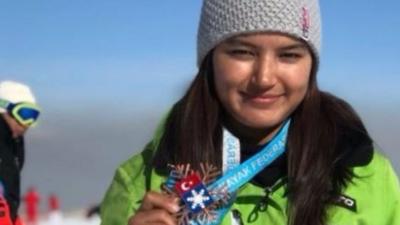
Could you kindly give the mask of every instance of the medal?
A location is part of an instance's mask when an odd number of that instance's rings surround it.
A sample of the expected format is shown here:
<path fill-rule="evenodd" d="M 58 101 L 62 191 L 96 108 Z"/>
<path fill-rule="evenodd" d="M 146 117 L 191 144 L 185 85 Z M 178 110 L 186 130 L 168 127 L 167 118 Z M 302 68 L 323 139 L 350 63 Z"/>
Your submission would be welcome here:
<path fill-rule="evenodd" d="M 179 225 L 196 224 L 215 225 L 220 224 L 223 218 L 229 211 L 233 203 L 237 190 L 248 182 L 256 175 L 270 164 L 277 158 L 285 152 L 286 144 L 286 140 L 290 123 L 290 118 L 283 125 L 279 131 L 273 138 L 255 154 L 244 162 L 240 163 L 240 148 L 238 139 L 228 132 L 224 132 L 223 151 L 223 177 L 217 167 L 207 164 L 200 164 L 201 171 L 195 171 L 191 169 L 189 164 L 173 165 L 168 165 L 171 169 L 170 174 L 166 181 L 162 186 L 163 191 L 169 195 L 181 199 L 181 209 L 177 215 Z"/>
<path fill-rule="evenodd" d="M 192 219 L 202 224 L 207 224 L 216 219 L 217 215 L 216 210 L 229 202 L 230 196 L 225 186 L 214 188 L 209 188 L 208 186 L 215 181 L 217 177 L 221 174 L 216 167 L 208 164 L 200 164 L 201 171 L 195 171 L 191 169 L 189 164 L 184 165 L 170 165 L 171 170 L 170 175 L 166 182 L 162 186 L 163 191 L 169 195 L 180 198 L 181 200 L 180 210 L 177 215 L 178 223 L 181 225 L 188 225 Z"/>

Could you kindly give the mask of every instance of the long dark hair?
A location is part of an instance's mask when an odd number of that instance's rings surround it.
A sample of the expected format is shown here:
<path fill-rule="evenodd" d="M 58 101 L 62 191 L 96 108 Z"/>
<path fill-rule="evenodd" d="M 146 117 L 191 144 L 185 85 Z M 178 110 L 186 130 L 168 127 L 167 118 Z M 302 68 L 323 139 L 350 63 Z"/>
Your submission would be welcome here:
<path fill-rule="evenodd" d="M 288 171 L 289 225 L 322 225 L 326 219 L 326 210 L 329 204 L 342 190 L 351 179 L 353 175 L 350 169 L 342 163 L 350 148 L 341 148 L 341 143 L 347 140 L 348 134 L 357 135 L 372 142 L 362 122 L 351 106 L 344 101 L 330 94 L 320 91 L 317 86 L 316 76 L 317 68 L 315 62 L 311 74 L 307 94 L 302 102 L 291 116 L 292 120 L 289 132 L 287 158 Z M 175 104 L 166 121 L 163 135 L 153 159 L 153 166 L 160 172 L 166 172 L 166 164 L 190 163 L 194 169 L 198 169 L 199 162 L 208 162 L 221 167 L 222 155 L 222 119 L 223 109 L 216 95 L 213 80 L 211 52 L 203 62 L 195 79 L 182 99 Z M 312 61 L 316 62 L 314 56 Z"/>
<path fill-rule="evenodd" d="M 213 81 L 213 76 L 210 53 L 206 58 L 201 66 L 197 75 L 189 88 L 183 98 L 174 105 L 166 121 L 163 135 L 160 141 L 158 149 L 154 157 L 153 164 L 158 171 L 162 173 L 165 171 L 167 164 L 190 163 L 192 168 L 196 170 L 200 169 L 198 162 L 207 162 L 220 167 L 222 161 L 221 157 L 222 151 L 222 132 L 221 117 L 222 109 L 215 92 Z"/>

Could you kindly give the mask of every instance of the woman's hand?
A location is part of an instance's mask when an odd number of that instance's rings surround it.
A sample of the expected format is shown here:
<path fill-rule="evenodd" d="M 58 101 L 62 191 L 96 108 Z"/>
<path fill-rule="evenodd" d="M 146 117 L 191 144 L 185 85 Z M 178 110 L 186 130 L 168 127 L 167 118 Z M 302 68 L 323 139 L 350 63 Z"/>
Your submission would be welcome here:
<path fill-rule="evenodd" d="M 178 203 L 179 201 L 178 199 L 156 192 L 150 191 L 145 194 L 142 203 L 138 211 L 129 220 L 128 225 L 176 225 L 177 223 L 176 219 L 174 215 L 176 213 L 180 210 Z"/>

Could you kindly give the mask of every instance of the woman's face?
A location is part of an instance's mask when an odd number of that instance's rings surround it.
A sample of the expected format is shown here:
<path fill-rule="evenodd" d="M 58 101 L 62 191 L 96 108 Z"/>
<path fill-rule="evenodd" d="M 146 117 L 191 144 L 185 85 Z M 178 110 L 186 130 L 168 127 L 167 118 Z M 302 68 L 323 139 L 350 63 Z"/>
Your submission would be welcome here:
<path fill-rule="evenodd" d="M 312 59 L 311 54 L 305 43 L 290 37 L 274 33 L 263 33 L 259 34 L 244 35 L 231 38 L 225 41 L 216 47 L 213 54 L 214 76 L 217 94 L 221 102 L 225 109 L 235 121 L 249 128 L 263 129 L 270 128 L 277 126 L 283 121 L 295 110 L 306 94 L 308 87 L 312 64 Z"/>

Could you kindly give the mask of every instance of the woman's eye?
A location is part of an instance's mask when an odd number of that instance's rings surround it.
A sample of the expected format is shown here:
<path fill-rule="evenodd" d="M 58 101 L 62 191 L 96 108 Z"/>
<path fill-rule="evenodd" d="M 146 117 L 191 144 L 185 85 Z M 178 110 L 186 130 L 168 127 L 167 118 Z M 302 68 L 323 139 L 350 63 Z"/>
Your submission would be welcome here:
<path fill-rule="evenodd" d="M 298 53 L 283 53 L 279 55 L 281 56 L 280 57 L 284 59 L 288 59 L 293 60 L 301 58 L 302 55 Z"/>
<path fill-rule="evenodd" d="M 255 56 L 255 53 L 252 51 L 244 49 L 232 49 L 234 50 L 230 50 L 227 52 L 231 55 L 235 57 L 239 57 L 242 58 L 246 57 L 246 58 Z"/>

